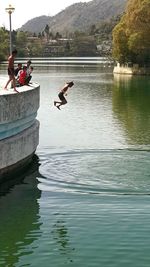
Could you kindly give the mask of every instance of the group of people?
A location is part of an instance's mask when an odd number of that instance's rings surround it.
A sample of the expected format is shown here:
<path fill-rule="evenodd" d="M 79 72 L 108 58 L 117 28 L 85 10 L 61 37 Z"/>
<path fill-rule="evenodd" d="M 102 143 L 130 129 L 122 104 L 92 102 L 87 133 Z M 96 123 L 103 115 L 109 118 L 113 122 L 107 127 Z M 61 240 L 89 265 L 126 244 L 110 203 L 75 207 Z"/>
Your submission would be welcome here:
<path fill-rule="evenodd" d="M 13 50 L 11 55 L 9 56 L 8 61 L 8 72 L 9 78 L 4 88 L 6 91 L 7 89 L 7 87 L 11 81 L 12 88 L 13 86 L 14 91 L 18 93 L 18 91 L 15 86 L 19 86 L 28 85 L 32 77 L 31 74 L 33 70 L 33 68 L 31 65 L 31 60 L 28 60 L 26 64 L 22 68 L 22 63 L 18 63 L 18 65 L 16 69 L 14 67 L 14 60 L 17 54 L 17 49 Z M 60 111 L 60 106 L 67 104 L 67 101 L 65 97 L 67 94 L 68 89 L 72 87 L 74 84 L 72 80 L 71 82 L 67 82 L 61 89 L 58 95 L 60 101 L 54 101 L 54 106 L 56 106 Z"/>
<path fill-rule="evenodd" d="M 17 49 L 13 50 L 11 55 L 9 56 L 8 61 L 8 74 L 9 78 L 4 88 L 6 91 L 7 89 L 7 87 L 11 81 L 11 85 L 16 93 L 17 92 L 19 91 L 15 88 L 18 86 L 28 85 L 31 80 L 32 76 L 31 74 L 33 70 L 33 67 L 30 65 L 32 64 L 31 60 L 28 60 L 26 64 L 27 65 L 22 66 L 22 63 L 18 63 L 18 64 L 17 68 L 14 68 L 14 60 L 17 54 Z"/>
<path fill-rule="evenodd" d="M 26 64 L 26 66 L 25 64 L 22 68 L 22 63 L 18 63 L 18 65 L 16 69 L 15 68 L 14 73 L 16 80 L 16 86 L 19 86 L 28 85 L 31 80 L 32 77 L 31 74 L 33 70 L 33 66 L 32 68 L 31 63 L 32 63 L 31 60 L 28 60 Z"/>

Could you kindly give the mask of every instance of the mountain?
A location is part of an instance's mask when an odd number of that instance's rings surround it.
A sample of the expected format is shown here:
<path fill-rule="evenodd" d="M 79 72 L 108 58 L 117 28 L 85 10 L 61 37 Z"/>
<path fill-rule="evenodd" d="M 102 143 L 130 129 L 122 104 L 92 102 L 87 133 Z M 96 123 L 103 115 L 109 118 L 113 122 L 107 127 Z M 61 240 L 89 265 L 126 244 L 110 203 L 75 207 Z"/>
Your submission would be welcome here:
<path fill-rule="evenodd" d="M 91 0 L 93 1 L 82 3 L 83 2 L 76 3 L 68 7 L 54 16 L 50 17 L 51 16 L 42 16 L 34 18 L 29 21 L 22 26 L 19 30 L 26 31 L 34 32 L 37 33 L 42 32 L 46 25 L 47 23 L 50 27 L 50 30 L 54 32 L 58 32 L 57 31 L 61 33 L 65 32 L 84 31 L 88 29 L 91 25 L 104 21 L 106 21 L 124 12 L 127 1 L 128 0 Z"/>
<path fill-rule="evenodd" d="M 43 30 L 45 27 L 47 23 L 48 25 L 51 19 L 51 18 L 52 17 L 48 16 L 43 15 L 43 16 L 36 17 L 32 19 L 27 22 L 20 28 L 18 30 L 22 31 L 26 31 L 38 33 L 42 31 L 43 31 Z"/>

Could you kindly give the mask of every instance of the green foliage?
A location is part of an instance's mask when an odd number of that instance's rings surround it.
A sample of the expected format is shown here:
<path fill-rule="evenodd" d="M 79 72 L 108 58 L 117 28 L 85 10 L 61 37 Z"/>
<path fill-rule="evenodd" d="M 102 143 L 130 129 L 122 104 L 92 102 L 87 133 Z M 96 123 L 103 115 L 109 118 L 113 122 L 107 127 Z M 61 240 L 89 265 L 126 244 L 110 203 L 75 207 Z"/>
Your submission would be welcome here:
<path fill-rule="evenodd" d="M 47 41 L 47 43 L 49 39 L 50 29 L 48 24 L 46 24 L 44 31 L 46 35 Z"/>
<path fill-rule="evenodd" d="M 8 31 L 4 28 L 0 28 L 0 61 L 2 61 L 6 59 L 9 53 L 9 35 Z"/>
<path fill-rule="evenodd" d="M 56 40 L 63 37 L 62 36 L 59 32 L 58 32 L 56 32 L 55 38 Z"/>
<path fill-rule="evenodd" d="M 79 35 L 75 37 L 72 44 L 71 51 L 70 51 L 72 55 L 77 56 L 96 56 L 97 52 L 96 43 L 93 37 L 89 36 Z"/>
<path fill-rule="evenodd" d="M 40 56 L 38 57 L 42 56 L 42 50 L 43 52 L 42 46 L 40 40 L 37 40 L 31 43 L 29 43 L 28 48 L 29 56 L 31 57 L 33 57 Z"/>
<path fill-rule="evenodd" d="M 26 47 L 27 41 L 27 33 L 26 33 L 22 31 L 18 31 L 16 35 L 16 45 L 18 52 L 18 56 L 21 56 L 22 57 L 27 55 L 27 51 Z"/>
<path fill-rule="evenodd" d="M 114 44 L 113 50 L 113 54 L 114 58 L 118 60 L 121 63 L 123 63 L 129 60 L 129 55 L 128 44 L 128 40 L 125 29 L 125 24 L 122 22 L 116 26 L 114 31 L 113 34 L 113 46 Z"/>
<path fill-rule="evenodd" d="M 115 16 L 102 22 L 102 21 L 97 22 L 99 23 L 92 24 L 84 31 L 78 30 L 70 32 L 66 29 L 65 33 L 61 34 L 61 32 L 56 31 L 49 27 L 49 24 L 45 23 L 43 29 L 40 33 L 34 32 L 33 33 L 26 31 L 20 31 L 22 30 L 12 32 L 12 41 L 13 47 L 16 47 L 18 51 L 18 57 L 31 57 L 42 56 L 46 54 L 46 56 L 86 56 L 107 55 L 111 53 L 112 35 L 112 30 L 117 23 L 121 16 Z M 9 32 L 6 31 L 8 37 L 6 41 L 8 52 L 4 54 L 9 55 Z M 2 38 L 3 40 L 6 38 Z"/>
<path fill-rule="evenodd" d="M 89 30 L 89 34 L 91 35 L 91 33 L 94 37 L 97 45 L 101 47 L 100 54 L 101 55 L 103 55 L 103 53 L 111 56 L 112 44 L 112 31 L 113 29 L 117 24 L 120 21 L 121 15 L 117 15 L 119 16 L 111 17 L 113 18 L 105 20 L 102 22 L 97 23 L 99 24 L 94 25 L 93 24 Z M 106 48 L 106 44 L 107 42 L 107 46 Z M 109 49 L 108 47 L 109 45 Z M 102 48 L 103 46 L 103 50 Z"/>
<path fill-rule="evenodd" d="M 126 13 L 121 19 L 118 25 L 114 28 L 113 33 L 113 57 L 122 64 L 130 60 L 134 63 L 142 64 L 150 64 L 150 0 L 129 0 L 127 6 Z"/>
<path fill-rule="evenodd" d="M 27 34 L 26 33 L 22 31 L 18 31 L 17 34 L 16 39 L 16 43 L 18 47 L 25 47 L 27 40 Z"/>
<path fill-rule="evenodd" d="M 128 0 L 93 0 L 88 3 L 78 3 L 74 4 L 52 17 L 46 16 L 40 16 L 29 21 L 17 31 L 12 31 L 12 46 L 17 48 L 19 57 L 38 56 L 44 55 L 45 50 L 48 56 L 58 55 L 65 56 L 73 56 L 77 55 L 84 56 L 96 56 L 100 50 L 102 46 L 105 46 L 107 51 L 110 53 L 112 41 L 112 29 L 116 23 L 115 16 L 123 12 L 125 4 Z M 9 54 L 9 32 L 7 32 L 8 37 L 6 41 L 7 51 L 3 52 L 4 57 Z M 0 46 L 4 44 L 3 40 Z M 98 51 L 96 46 L 99 46 Z"/>

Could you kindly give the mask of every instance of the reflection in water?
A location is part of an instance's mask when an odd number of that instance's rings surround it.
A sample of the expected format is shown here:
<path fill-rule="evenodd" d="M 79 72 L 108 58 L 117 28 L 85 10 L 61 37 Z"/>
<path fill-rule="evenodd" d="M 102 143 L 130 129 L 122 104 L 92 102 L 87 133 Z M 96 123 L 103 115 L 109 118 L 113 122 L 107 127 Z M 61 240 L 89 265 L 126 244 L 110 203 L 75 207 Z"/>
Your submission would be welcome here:
<path fill-rule="evenodd" d="M 150 109 L 149 100 L 150 98 L 149 81 L 148 77 L 121 75 L 114 75 L 114 86 L 112 96 L 113 111 L 115 115 L 120 121 L 124 128 L 125 128 L 127 137 L 130 144 L 134 144 L 143 145 L 150 144 Z"/>
<path fill-rule="evenodd" d="M 71 256 L 71 252 L 75 249 L 71 249 L 70 247 L 69 240 L 68 230 L 64 220 L 62 220 L 58 219 L 56 223 L 57 224 L 54 224 L 52 232 L 51 232 L 53 235 L 54 240 L 57 242 L 58 246 L 58 248 L 61 254 L 66 255 L 68 261 L 72 262 Z"/>
<path fill-rule="evenodd" d="M 37 201 L 41 194 L 37 187 L 37 182 L 36 177 L 39 176 L 38 169 L 39 165 L 37 156 L 36 157 L 29 171 L 25 173 L 21 176 L 17 177 L 15 183 L 13 182 L 13 186 L 9 183 L 1 185 L 0 190 L 0 212 L 1 216 L 0 223 L 0 267 L 12 266 L 10 267 L 16 266 L 21 256 L 30 253 L 30 250 L 28 250 L 28 245 L 38 238 L 40 234 L 39 230 L 40 226 L 39 217 L 39 207 Z"/>

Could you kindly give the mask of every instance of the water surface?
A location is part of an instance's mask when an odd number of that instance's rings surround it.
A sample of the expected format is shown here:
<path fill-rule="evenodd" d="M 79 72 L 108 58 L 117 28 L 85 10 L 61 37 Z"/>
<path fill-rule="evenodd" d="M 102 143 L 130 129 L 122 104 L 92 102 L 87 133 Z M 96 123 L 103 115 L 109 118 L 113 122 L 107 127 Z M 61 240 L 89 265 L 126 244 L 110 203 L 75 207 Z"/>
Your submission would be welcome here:
<path fill-rule="evenodd" d="M 32 61 L 34 66 L 33 80 L 41 84 L 41 103 L 38 115 L 40 122 L 40 142 L 36 153 L 37 157 L 27 173 L 16 179 L 14 186 L 2 185 L 0 200 L 0 266 L 4 267 L 8 266 L 15 267 L 27 266 L 36 267 L 80 266 L 97 267 L 101 266 L 110 267 L 145 267 L 150 265 L 150 234 L 150 170 L 149 166 L 150 152 L 150 114 L 149 95 L 150 81 L 148 77 L 112 76 L 112 63 L 103 58 L 82 58 L 54 59 L 44 60 L 38 59 Z M 60 111 L 53 106 L 53 102 L 57 97 L 58 91 L 65 82 L 72 80 L 76 83 L 70 90 L 67 97 L 68 103 Z M 1 66 L 1 75 L 6 75 L 5 67 Z"/>

